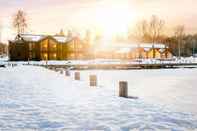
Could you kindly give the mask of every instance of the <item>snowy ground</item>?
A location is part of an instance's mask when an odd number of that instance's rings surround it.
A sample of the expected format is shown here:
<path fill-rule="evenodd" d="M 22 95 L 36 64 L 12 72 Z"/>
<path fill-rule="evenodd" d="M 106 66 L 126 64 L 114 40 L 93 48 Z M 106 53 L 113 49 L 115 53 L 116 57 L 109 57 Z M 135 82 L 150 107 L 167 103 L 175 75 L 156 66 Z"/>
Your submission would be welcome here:
<path fill-rule="evenodd" d="M 104 71 L 100 70 L 94 71 L 81 71 L 81 81 L 73 81 L 73 75 L 74 71 L 71 72 L 72 76 L 70 77 L 66 77 L 57 72 L 45 69 L 41 67 L 23 66 L 18 66 L 13 68 L 9 67 L 5 68 L 0 68 L 0 131 L 26 130 L 29 129 L 35 130 L 58 131 L 87 131 L 91 130 L 108 131 L 146 130 L 150 131 L 154 130 L 191 131 L 197 130 L 197 104 L 195 100 L 197 99 L 197 90 L 196 86 L 197 74 L 197 69 L 185 69 L 163 70 L 142 70 L 120 71 Z M 129 95 L 137 96 L 140 98 L 136 100 L 121 98 L 117 96 L 118 92 L 118 80 L 127 80 L 129 83 Z M 95 88 L 88 87 L 88 74 L 97 74 L 98 77 L 99 87 Z"/>
<path fill-rule="evenodd" d="M 28 64 L 47 65 L 45 64 L 52 65 L 81 65 L 98 64 L 163 64 L 168 63 L 166 64 L 182 63 L 197 63 L 197 57 L 186 57 L 180 58 L 180 59 L 175 57 L 171 59 L 162 59 L 164 60 L 156 59 L 133 59 L 129 60 L 113 59 L 104 59 L 86 60 L 68 60 L 58 61 L 60 60 L 55 61 L 51 60 L 46 62 L 47 61 L 28 61 L 30 62 L 24 61 L 16 61 L 18 62 L 12 61 L 7 61 L 10 59 L 7 57 L 3 58 L 0 58 L 0 64 Z"/>

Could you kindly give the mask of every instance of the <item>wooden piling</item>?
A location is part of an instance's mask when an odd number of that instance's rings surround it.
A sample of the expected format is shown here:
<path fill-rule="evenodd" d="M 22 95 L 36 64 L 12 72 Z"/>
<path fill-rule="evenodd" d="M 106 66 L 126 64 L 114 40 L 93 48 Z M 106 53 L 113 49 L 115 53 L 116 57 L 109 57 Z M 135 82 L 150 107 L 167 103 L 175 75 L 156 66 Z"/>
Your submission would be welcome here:
<path fill-rule="evenodd" d="M 119 84 L 119 97 L 126 97 L 127 99 L 128 95 L 128 83 L 125 81 L 120 81 Z"/>
<path fill-rule="evenodd" d="M 97 76 L 95 75 L 90 75 L 89 78 L 90 86 L 92 86 L 96 87 L 97 85 Z"/>
<path fill-rule="evenodd" d="M 63 70 L 61 68 L 60 73 L 61 74 L 63 74 Z"/>
<path fill-rule="evenodd" d="M 80 80 L 80 72 L 75 72 L 74 76 L 75 80 Z"/>
<path fill-rule="evenodd" d="M 65 73 L 66 76 L 70 76 L 70 71 L 68 70 L 66 70 Z"/>

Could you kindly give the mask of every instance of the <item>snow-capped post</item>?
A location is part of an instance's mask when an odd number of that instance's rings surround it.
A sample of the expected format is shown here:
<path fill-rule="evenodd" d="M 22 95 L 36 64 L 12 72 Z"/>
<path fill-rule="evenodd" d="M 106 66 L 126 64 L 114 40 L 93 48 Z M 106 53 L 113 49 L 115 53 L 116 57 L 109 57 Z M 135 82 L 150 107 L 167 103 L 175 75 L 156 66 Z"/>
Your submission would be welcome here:
<path fill-rule="evenodd" d="M 55 68 L 55 72 L 58 72 L 60 70 L 57 68 Z"/>
<path fill-rule="evenodd" d="M 97 85 L 97 76 L 95 75 L 90 75 L 89 78 L 90 82 L 90 86 L 96 87 Z"/>
<path fill-rule="evenodd" d="M 46 67 L 48 67 L 48 60 L 46 60 Z"/>
<path fill-rule="evenodd" d="M 74 76 L 75 80 L 80 80 L 80 72 L 75 72 Z"/>
<path fill-rule="evenodd" d="M 125 81 L 120 81 L 119 84 L 119 97 L 126 97 L 127 99 L 128 95 L 128 83 Z"/>
<path fill-rule="evenodd" d="M 65 72 L 66 77 L 67 76 L 70 76 L 70 71 L 67 69 Z"/>
<path fill-rule="evenodd" d="M 30 65 L 30 62 L 28 57 L 28 65 Z"/>
<path fill-rule="evenodd" d="M 63 74 L 63 70 L 61 68 L 60 73 L 61 74 Z"/>

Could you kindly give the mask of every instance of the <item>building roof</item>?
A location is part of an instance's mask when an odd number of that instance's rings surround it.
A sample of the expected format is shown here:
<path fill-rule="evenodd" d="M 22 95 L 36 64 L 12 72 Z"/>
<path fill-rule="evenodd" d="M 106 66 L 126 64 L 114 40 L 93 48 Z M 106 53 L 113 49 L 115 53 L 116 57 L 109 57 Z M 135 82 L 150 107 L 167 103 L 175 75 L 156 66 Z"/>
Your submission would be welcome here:
<path fill-rule="evenodd" d="M 13 41 L 16 41 L 18 37 L 19 38 L 20 38 L 25 41 L 32 42 L 37 42 L 42 40 L 48 37 L 51 37 L 55 40 L 60 43 L 66 43 L 72 40 L 73 39 L 75 38 L 73 37 L 71 38 L 66 36 L 62 36 L 54 35 L 56 36 L 44 35 L 40 35 L 26 34 L 21 34 L 16 37 L 16 40 Z"/>
<path fill-rule="evenodd" d="M 25 41 L 30 41 L 35 42 L 39 41 L 47 36 L 41 35 L 37 35 L 25 34 L 21 34 L 20 37 Z"/>
<path fill-rule="evenodd" d="M 156 44 L 150 43 L 115 43 L 113 44 L 100 44 L 98 48 L 98 46 L 95 47 L 95 51 L 115 51 L 119 53 L 121 53 L 128 52 L 137 48 L 142 48 L 146 51 L 148 51 L 153 48 L 159 49 L 159 51 L 163 51 L 165 48 L 169 48 L 164 44 L 160 43 L 154 43 Z"/>

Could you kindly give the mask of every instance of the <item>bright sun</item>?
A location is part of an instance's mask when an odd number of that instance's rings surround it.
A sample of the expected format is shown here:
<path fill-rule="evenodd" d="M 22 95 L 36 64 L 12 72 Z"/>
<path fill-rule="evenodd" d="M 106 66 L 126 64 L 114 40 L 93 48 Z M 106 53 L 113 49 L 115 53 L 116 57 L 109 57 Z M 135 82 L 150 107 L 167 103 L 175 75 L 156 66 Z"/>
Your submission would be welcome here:
<path fill-rule="evenodd" d="M 106 38 L 110 38 L 116 35 L 124 35 L 128 32 L 128 28 L 129 26 L 132 22 L 134 18 L 134 14 L 135 14 L 129 7 L 127 3 L 117 3 L 113 5 L 104 6 L 98 9 L 97 10 L 95 17 L 96 19 L 96 23 L 100 31 L 101 30 L 102 32 L 104 37 Z"/>

